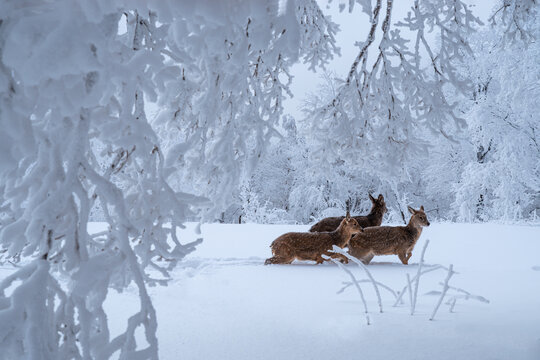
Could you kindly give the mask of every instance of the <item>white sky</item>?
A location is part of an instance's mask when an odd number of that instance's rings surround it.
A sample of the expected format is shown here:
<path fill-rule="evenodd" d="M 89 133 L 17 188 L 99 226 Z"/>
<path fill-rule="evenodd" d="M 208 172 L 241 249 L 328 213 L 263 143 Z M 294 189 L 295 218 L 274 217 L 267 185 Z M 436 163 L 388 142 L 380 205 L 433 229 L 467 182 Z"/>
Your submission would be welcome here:
<path fill-rule="evenodd" d="M 353 13 L 349 13 L 347 8 L 340 13 L 338 7 L 339 1 L 334 1 L 327 6 L 327 0 L 317 0 L 324 12 L 330 15 L 333 21 L 340 25 L 340 31 L 336 37 L 338 45 L 341 49 L 341 56 L 336 58 L 327 66 L 327 70 L 335 73 L 340 77 L 344 77 L 348 72 L 358 52 L 358 48 L 354 46 L 355 41 L 364 42 L 370 26 L 368 16 L 361 11 L 361 7 L 357 3 Z M 294 98 L 284 101 L 285 113 L 294 116 L 297 120 L 303 117 L 300 107 L 308 94 L 316 91 L 318 86 L 321 82 L 322 71 L 320 70 L 316 73 L 309 71 L 307 65 L 300 63 L 291 68 L 291 73 L 294 77 L 291 87 Z M 500 1 L 496 0 L 463 0 L 470 5 L 473 13 L 486 23 L 493 9 Z M 405 17 L 414 0 L 395 0 L 392 16 L 392 23 Z M 385 13 L 383 8 L 380 17 L 380 24 Z"/>

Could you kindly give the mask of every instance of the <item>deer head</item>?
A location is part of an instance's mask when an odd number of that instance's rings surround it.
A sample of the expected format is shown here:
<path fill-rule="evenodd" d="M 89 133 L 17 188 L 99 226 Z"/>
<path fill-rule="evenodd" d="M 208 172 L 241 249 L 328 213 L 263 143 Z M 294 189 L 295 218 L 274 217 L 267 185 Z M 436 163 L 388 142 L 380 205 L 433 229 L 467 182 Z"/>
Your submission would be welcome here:
<path fill-rule="evenodd" d="M 359 224 L 356 219 L 355 219 L 351 217 L 349 212 L 347 212 L 346 216 L 342 221 L 339 227 L 343 231 L 351 235 L 353 235 L 360 232 L 363 232 L 363 229 Z"/>
<path fill-rule="evenodd" d="M 410 219 L 409 223 L 419 226 L 429 226 L 430 224 L 424 211 L 424 209 L 423 205 L 422 205 L 419 210 L 416 210 L 409 206 L 408 205 L 408 210 L 412 215 L 411 219 Z"/>
<path fill-rule="evenodd" d="M 379 194 L 377 198 L 375 198 L 370 194 L 368 194 L 370 199 L 372 203 L 372 208 L 371 212 L 376 212 L 380 211 L 383 214 L 387 212 L 387 208 L 382 194 Z"/>

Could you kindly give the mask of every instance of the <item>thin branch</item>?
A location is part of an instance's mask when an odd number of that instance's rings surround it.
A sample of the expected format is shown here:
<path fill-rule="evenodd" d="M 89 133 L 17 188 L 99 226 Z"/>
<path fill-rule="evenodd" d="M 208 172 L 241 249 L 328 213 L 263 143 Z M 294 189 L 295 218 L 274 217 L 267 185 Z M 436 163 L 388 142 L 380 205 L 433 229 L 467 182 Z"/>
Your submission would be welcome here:
<path fill-rule="evenodd" d="M 366 265 L 362 263 L 359 259 L 351 255 L 344 250 L 334 245 L 333 247 L 333 251 L 337 253 L 341 254 L 349 259 L 355 263 L 363 269 L 367 275 L 373 286 L 376 294 L 377 296 L 379 308 L 381 313 L 383 312 L 382 302 L 380 294 L 378 287 L 378 282 L 375 281 L 375 280 L 368 269 L 367 269 Z"/>
<path fill-rule="evenodd" d="M 453 265 L 452 263 L 449 267 L 447 276 L 443 285 L 443 290 L 439 299 L 436 305 L 430 318 L 428 319 L 431 321 L 433 320 L 445 296 L 449 288 L 448 284 L 450 279 L 453 275 L 454 274 L 453 269 Z"/>
<path fill-rule="evenodd" d="M 422 267 L 424 262 L 424 257 L 427 247 L 429 243 L 429 239 L 427 239 L 424 245 L 421 255 L 420 262 L 418 268 L 417 274 L 415 278 L 414 293 L 413 298 L 413 302 L 411 311 L 411 315 L 413 315 L 415 310 L 417 299 L 418 290 Z"/>
<path fill-rule="evenodd" d="M 339 261 L 331 257 L 324 255 L 322 257 L 333 262 L 340 268 L 347 273 L 350 277 L 356 288 L 357 289 L 361 299 L 364 307 L 364 311 L 366 319 L 367 325 L 370 325 L 370 320 L 368 312 L 367 304 L 362 290 L 360 286 L 353 273 Z"/>
<path fill-rule="evenodd" d="M 410 314 L 413 315 L 414 311 L 414 305 L 413 307 L 414 302 L 414 298 L 412 290 L 411 281 L 409 273 L 406 274 L 407 282 L 407 287 L 408 289 L 410 306 L 411 310 Z"/>
<path fill-rule="evenodd" d="M 441 265 L 437 264 L 432 267 L 425 270 L 420 273 L 420 277 L 421 276 L 427 273 L 441 269 L 447 270 L 449 269 Z M 398 297 L 392 307 L 396 307 L 399 303 L 400 305 L 403 296 L 406 292 L 407 288 L 407 285 L 405 285 L 400 293 Z M 416 277 L 417 276 L 413 277 L 412 281 L 416 281 Z"/>

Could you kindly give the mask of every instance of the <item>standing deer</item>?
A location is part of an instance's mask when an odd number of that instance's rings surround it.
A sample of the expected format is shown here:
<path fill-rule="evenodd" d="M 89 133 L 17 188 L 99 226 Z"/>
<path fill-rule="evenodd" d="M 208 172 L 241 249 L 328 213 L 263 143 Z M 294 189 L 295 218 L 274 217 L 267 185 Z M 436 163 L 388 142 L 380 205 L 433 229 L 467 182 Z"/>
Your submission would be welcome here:
<path fill-rule="evenodd" d="M 321 255 L 326 255 L 335 258 L 340 258 L 345 264 L 349 260 L 343 255 L 330 252 L 334 245 L 342 248 L 346 247 L 353 234 L 363 231 L 358 222 L 348 214 L 341 222 L 337 229 L 331 232 L 303 233 L 297 233 L 293 232 L 282 235 L 272 242 L 271 246 L 273 257 L 269 258 L 265 261 L 265 265 L 272 264 L 290 264 L 294 259 L 303 260 L 312 260 L 319 264 L 323 263 L 326 260 Z"/>
<path fill-rule="evenodd" d="M 408 264 L 408 260 L 412 255 L 412 251 L 422 232 L 422 227 L 430 225 L 425 213 L 422 205 L 418 211 L 409 206 L 408 209 L 412 215 L 407 225 L 394 227 L 386 226 L 365 228 L 364 232 L 354 235 L 349 243 L 349 253 L 354 256 L 360 259 L 367 265 L 375 255 L 386 255 L 397 254 L 403 264 Z"/>
<path fill-rule="evenodd" d="M 372 203 L 372 207 L 370 213 L 365 216 L 355 216 L 353 217 L 359 224 L 362 228 L 364 228 L 381 225 L 383 216 L 387 210 L 383 195 L 379 194 L 378 198 L 376 199 L 370 194 L 368 194 L 370 199 Z M 328 217 L 320 221 L 312 226 L 309 231 L 312 232 L 317 232 L 332 231 L 336 229 L 344 218 L 345 217 Z"/>

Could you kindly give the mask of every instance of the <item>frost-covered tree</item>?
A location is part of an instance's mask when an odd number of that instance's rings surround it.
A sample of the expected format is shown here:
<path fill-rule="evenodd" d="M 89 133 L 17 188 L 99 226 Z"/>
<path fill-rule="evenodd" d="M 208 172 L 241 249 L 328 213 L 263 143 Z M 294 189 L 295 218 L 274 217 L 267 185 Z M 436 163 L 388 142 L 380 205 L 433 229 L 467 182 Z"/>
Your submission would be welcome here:
<path fill-rule="evenodd" d="M 146 289 L 147 284 L 161 283 L 178 260 L 194 249 L 194 244 L 181 244 L 176 237 L 177 226 L 202 200 L 190 195 L 174 192 L 167 183 L 160 142 L 145 116 L 144 96 L 157 86 L 154 74 L 162 67 L 159 45 L 152 36 L 163 30 L 156 22 L 156 16 L 146 8 L 122 10 L 122 3 L 73 2 L 63 1 L 45 3 L 28 1 L 24 3 L 4 2 L 1 7 L 1 101 L 0 120 L 4 129 L 2 143 L 7 149 L 10 161 L 3 164 L 1 171 L 2 206 L 4 211 L 0 241 L 8 256 L 22 257 L 27 264 L 0 283 L 1 348 L 5 357 L 36 359 L 107 358 L 118 352 L 121 358 L 153 358 L 157 357 L 156 315 Z M 139 295 L 139 310 L 131 316 L 123 333 L 111 339 L 103 304 L 110 288 L 121 290 L 131 283 L 136 287 Z M 90 208 L 95 201 L 100 201 L 108 226 L 104 232 L 89 234 L 88 225 Z M 128 19 L 128 33 L 118 34 L 118 23 L 123 12 Z M 139 327 L 143 330 L 147 346 L 137 347 L 134 334 Z M 95 149 L 102 149 L 100 156 L 109 159 L 107 168 L 100 167 Z M 21 282 L 9 295 L 4 292 L 16 282 Z M 148 268 L 158 271 L 158 275 L 150 275 Z M 59 280 L 63 276 L 71 280 L 66 283 Z"/>
<path fill-rule="evenodd" d="M 536 20 L 538 11 L 538 0 L 504 0 L 499 2 L 497 8 L 489 19 L 490 23 L 494 28 L 498 28 L 497 32 L 502 36 L 499 44 L 503 44 L 506 42 L 513 42 L 517 40 L 526 43 L 536 40 L 538 35 Z"/>
<path fill-rule="evenodd" d="M 282 130 L 284 140 L 272 144 L 231 212 L 237 215 L 243 213 L 255 221 L 286 221 L 309 222 L 328 215 L 339 215 L 349 206 L 355 213 L 369 210 L 368 192 L 385 194 L 390 211 L 384 221 L 405 221 L 407 204 L 424 204 L 431 218 L 470 221 L 501 220 L 519 220 L 534 217 L 540 201 L 538 194 L 538 130 L 536 124 L 538 82 L 537 49 L 535 41 L 538 37 L 537 13 L 538 3 L 534 1 L 504 1 L 496 6 L 487 24 L 481 25 L 462 2 L 411 1 L 411 12 L 403 19 L 393 19 L 393 2 L 353 1 L 348 6 L 358 6 L 371 15 L 370 32 L 366 42 L 359 43 L 359 54 L 347 76 L 341 80 L 336 74 L 325 75 L 323 84 L 305 103 L 306 119 L 296 122 L 297 134 L 291 142 Z"/>
<path fill-rule="evenodd" d="M 121 359 L 157 359 L 156 314 L 147 291 L 147 285 L 166 284 L 171 269 L 199 243 L 182 244 L 175 233 L 184 220 L 220 210 L 229 201 L 241 174 L 248 174 L 274 135 L 273 126 L 281 114 L 283 97 L 289 93 L 288 68 L 300 58 L 314 66 L 324 65 L 336 50 L 333 38 L 336 26 L 325 18 L 314 1 L 289 1 L 283 4 L 264 1 L 131 2 L 127 1 L 26 1 L 0 2 L 0 142 L 3 153 L 0 169 L 1 244 L 5 256 L 21 259 L 24 266 L 0 282 L 0 342 L 3 357 L 22 359 L 105 359 L 114 355 Z M 139 309 L 127 321 L 125 331 L 112 339 L 103 305 L 110 289 L 123 290 L 132 283 L 139 295 Z M 88 226 L 90 211 L 99 201 L 107 227 L 103 232 L 91 233 Z M 163 111 L 155 122 L 148 121 L 148 103 L 159 104 Z M 137 344 L 135 333 L 141 331 L 145 341 Z"/>
<path fill-rule="evenodd" d="M 540 35 L 539 3 L 532 1 L 506 2 L 491 16 L 492 26 L 474 37 L 472 42 L 475 55 L 466 66 L 477 84 L 473 94 L 473 103 L 467 115 L 469 130 L 468 143 L 464 146 L 467 162 L 456 188 L 455 206 L 459 218 L 466 221 L 496 219 L 515 220 L 532 217 L 540 207 L 540 129 L 539 120 L 540 106 L 536 100 L 540 95 L 540 70 L 538 63 L 540 48 L 536 40 Z"/>
<path fill-rule="evenodd" d="M 171 67 L 164 75 L 168 76 L 159 105 L 164 107 L 155 122 L 163 136 L 170 140 L 167 146 L 168 164 L 178 170 L 174 178 L 179 187 L 211 197 L 217 205 L 205 216 L 210 219 L 227 208 L 234 197 L 240 184 L 248 181 L 249 175 L 269 145 L 272 138 L 280 136 L 275 129 L 283 113 L 283 98 L 291 95 L 289 67 L 301 58 L 312 68 L 325 65 L 337 51 L 334 37 L 337 26 L 323 15 L 316 2 L 312 0 L 285 1 L 281 4 L 261 1 L 216 4 L 211 2 L 215 12 L 202 26 L 195 23 L 187 25 L 180 23 L 170 27 L 166 54 Z"/>
<path fill-rule="evenodd" d="M 419 159 L 427 159 L 428 150 L 431 144 L 426 135 L 452 139 L 456 129 L 463 129 L 466 123 L 457 110 L 457 103 L 448 95 L 449 91 L 467 93 L 470 89 L 470 84 L 459 71 L 457 63 L 463 60 L 464 56 L 471 53 L 468 36 L 480 22 L 462 1 L 439 1 L 417 0 L 412 3 L 411 10 L 404 19 L 392 20 L 393 1 L 359 1 L 363 11 L 369 16 L 370 26 L 366 40 L 357 44 L 359 51 L 347 75 L 335 86 L 333 98 L 317 98 L 308 109 L 308 117 L 314 119 L 312 126 L 316 139 L 312 154 L 318 161 L 332 163 L 343 161 L 345 167 L 358 174 L 364 173 L 379 179 L 383 187 L 399 199 L 398 190 L 402 182 L 412 182 L 411 165 Z M 349 6 L 354 6 L 355 2 L 351 1 Z"/>
<path fill-rule="evenodd" d="M 330 101 L 312 110 L 312 114 L 316 116 L 315 129 L 322 133 L 320 137 L 323 145 L 321 149 L 331 148 L 335 156 L 354 158 L 357 166 L 369 166 L 371 170 L 380 175 L 392 174 L 401 169 L 404 161 L 415 156 L 426 149 L 426 142 L 421 138 L 419 129 L 426 128 L 445 135 L 445 125 L 450 121 L 461 127 L 465 123 L 456 113 L 454 104 L 450 102 L 444 92 L 446 86 L 466 90 L 468 84 L 458 72 L 455 62 L 471 51 L 466 38 L 478 21 L 462 1 L 426 1 L 416 0 L 406 18 L 393 25 L 392 20 L 393 1 L 388 0 L 383 8 L 382 1 L 376 1 L 369 14 L 371 25 L 367 39 L 358 44 L 359 52 L 347 76 L 336 90 L 336 96 Z M 434 32 L 438 42 L 436 47 L 425 39 L 427 31 Z M 401 34 L 401 28 L 412 33 L 413 43 Z M 381 31 L 378 42 L 376 33 L 379 26 Z M 333 137 L 323 136 L 329 132 L 334 133 Z"/>
<path fill-rule="evenodd" d="M 284 134 L 280 137 L 275 139 L 269 147 L 265 155 L 261 159 L 249 180 L 244 184 L 241 195 L 241 209 L 243 221 L 265 222 L 287 221 L 290 215 L 289 194 L 293 187 L 297 169 L 296 158 L 301 155 L 304 147 L 299 141 L 295 120 L 290 116 L 283 116 L 279 130 Z"/>

